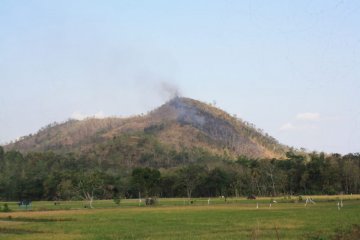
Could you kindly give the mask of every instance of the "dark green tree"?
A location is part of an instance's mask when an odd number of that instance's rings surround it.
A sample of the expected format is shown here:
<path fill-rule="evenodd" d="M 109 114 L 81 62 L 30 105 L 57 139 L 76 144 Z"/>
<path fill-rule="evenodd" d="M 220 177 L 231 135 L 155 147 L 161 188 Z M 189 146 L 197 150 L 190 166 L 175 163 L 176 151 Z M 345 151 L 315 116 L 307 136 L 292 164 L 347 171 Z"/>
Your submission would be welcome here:
<path fill-rule="evenodd" d="M 206 172 L 203 166 L 191 164 L 182 168 L 178 171 L 179 183 L 177 184 L 180 184 L 185 188 L 188 199 L 191 199 L 194 189 L 200 184 L 202 179 L 204 179 Z"/>
<path fill-rule="evenodd" d="M 219 168 L 214 168 L 216 169 L 211 170 L 208 175 L 206 179 L 206 183 L 207 187 L 209 190 L 209 195 L 212 196 L 225 196 L 225 202 L 228 195 L 230 187 L 230 178 L 229 174 L 225 171 Z"/>
<path fill-rule="evenodd" d="M 4 150 L 2 146 L 0 146 L 0 162 L 2 162 L 4 158 L 4 154 L 5 154 Z"/>
<path fill-rule="evenodd" d="M 154 196 L 158 194 L 159 192 L 159 186 L 161 174 L 160 173 L 157 169 L 143 168 L 135 168 L 132 172 L 131 182 L 133 186 L 138 192 L 143 194 L 146 197 Z"/>

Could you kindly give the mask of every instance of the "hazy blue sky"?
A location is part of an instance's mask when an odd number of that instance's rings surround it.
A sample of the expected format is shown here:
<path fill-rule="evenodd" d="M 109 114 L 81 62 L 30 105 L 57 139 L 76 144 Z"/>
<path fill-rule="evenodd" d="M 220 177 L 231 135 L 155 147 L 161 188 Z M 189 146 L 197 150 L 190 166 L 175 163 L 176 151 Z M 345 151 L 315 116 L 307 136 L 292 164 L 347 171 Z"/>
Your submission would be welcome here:
<path fill-rule="evenodd" d="M 146 112 L 161 104 L 169 98 L 173 89 L 178 88 L 182 95 L 207 102 L 216 101 L 216 105 L 263 129 L 283 143 L 312 150 L 343 153 L 360 151 L 360 0 L 318 1 L 314 0 L 284 1 L 153 1 L 88 1 L 63 1 L 0 0 L 0 144 L 34 132 L 41 127 L 55 121 L 61 122 L 71 117 L 80 118 L 90 115 L 103 116 L 124 116 Z"/>

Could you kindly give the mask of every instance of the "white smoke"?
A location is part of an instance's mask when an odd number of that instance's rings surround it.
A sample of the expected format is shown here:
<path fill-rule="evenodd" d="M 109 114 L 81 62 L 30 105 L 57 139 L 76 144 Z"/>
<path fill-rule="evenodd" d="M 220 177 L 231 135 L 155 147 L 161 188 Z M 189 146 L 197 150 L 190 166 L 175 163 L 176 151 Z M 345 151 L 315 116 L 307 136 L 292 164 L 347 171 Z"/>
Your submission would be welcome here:
<path fill-rule="evenodd" d="M 91 118 L 102 119 L 106 117 L 104 113 L 102 112 L 104 111 L 100 111 L 92 115 L 90 114 L 84 114 L 80 112 L 74 112 L 71 116 L 72 119 L 79 120 L 83 120 L 89 118 Z"/>

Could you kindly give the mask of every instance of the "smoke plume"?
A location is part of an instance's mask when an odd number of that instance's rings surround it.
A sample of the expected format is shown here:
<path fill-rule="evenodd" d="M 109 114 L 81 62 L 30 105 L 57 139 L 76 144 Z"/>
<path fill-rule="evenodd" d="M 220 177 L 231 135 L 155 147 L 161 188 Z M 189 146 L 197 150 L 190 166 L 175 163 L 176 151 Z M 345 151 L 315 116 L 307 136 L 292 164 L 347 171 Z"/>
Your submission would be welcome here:
<path fill-rule="evenodd" d="M 167 100 L 182 96 L 181 95 L 180 90 L 178 86 L 172 83 L 166 82 L 161 82 L 160 85 L 160 92 L 161 96 L 165 98 Z"/>

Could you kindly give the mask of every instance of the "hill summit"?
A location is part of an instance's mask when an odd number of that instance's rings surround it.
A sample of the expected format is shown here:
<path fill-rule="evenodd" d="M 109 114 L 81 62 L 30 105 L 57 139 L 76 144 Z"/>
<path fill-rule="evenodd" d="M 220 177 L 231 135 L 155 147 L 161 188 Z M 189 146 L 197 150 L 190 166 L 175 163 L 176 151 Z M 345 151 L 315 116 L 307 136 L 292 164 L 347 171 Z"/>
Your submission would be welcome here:
<path fill-rule="evenodd" d="M 120 118 L 114 117 L 102 119 L 89 118 L 84 120 L 72 120 L 59 124 L 51 124 L 41 129 L 35 134 L 23 137 L 19 140 L 6 146 L 7 150 L 18 150 L 22 152 L 45 151 L 52 151 L 60 153 L 74 152 L 79 153 L 88 153 L 100 149 L 103 154 L 116 154 L 116 151 L 123 151 L 124 144 L 131 153 L 133 158 L 140 157 L 146 152 L 145 148 L 152 149 L 159 145 L 175 151 L 180 151 L 184 149 L 201 149 L 212 154 L 236 157 L 241 155 L 253 158 L 264 158 L 283 157 L 289 147 L 279 144 L 277 140 L 257 129 L 252 125 L 241 120 L 212 105 L 188 98 L 175 97 L 163 105 L 147 114 L 126 118 Z M 121 138 L 121 146 L 118 145 Z"/>

